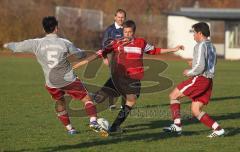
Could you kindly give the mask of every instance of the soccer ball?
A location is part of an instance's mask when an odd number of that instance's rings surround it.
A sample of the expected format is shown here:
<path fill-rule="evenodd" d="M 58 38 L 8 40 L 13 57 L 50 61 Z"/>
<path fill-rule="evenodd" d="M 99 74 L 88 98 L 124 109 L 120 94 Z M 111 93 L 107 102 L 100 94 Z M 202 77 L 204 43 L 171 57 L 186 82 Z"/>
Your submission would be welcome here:
<path fill-rule="evenodd" d="M 109 130 L 109 122 L 104 118 L 98 118 L 97 121 L 100 126 L 101 124 L 101 128 L 102 126 L 105 130 Z"/>

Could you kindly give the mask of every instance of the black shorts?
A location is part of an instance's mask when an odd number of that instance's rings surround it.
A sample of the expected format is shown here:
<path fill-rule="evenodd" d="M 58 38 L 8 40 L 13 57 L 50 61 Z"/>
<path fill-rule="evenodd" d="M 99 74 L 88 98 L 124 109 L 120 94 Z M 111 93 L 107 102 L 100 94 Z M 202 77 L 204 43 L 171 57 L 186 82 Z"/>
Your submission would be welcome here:
<path fill-rule="evenodd" d="M 101 90 L 102 90 L 109 95 L 114 97 L 125 96 L 128 94 L 135 94 L 138 98 L 140 95 L 141 88 L 141 84 L 140 80 L 137 80 L 126 77 L 113 77 L 108 79 Z"/>

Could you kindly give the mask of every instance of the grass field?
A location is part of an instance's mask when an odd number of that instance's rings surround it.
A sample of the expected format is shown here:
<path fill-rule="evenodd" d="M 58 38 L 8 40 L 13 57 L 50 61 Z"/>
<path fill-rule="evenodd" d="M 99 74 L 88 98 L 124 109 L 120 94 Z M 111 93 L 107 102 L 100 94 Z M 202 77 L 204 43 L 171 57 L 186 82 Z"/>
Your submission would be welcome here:
<path fill-rule="evenodd" d="M 81 132 L 73 136 L 67 135 L 63 127 L 56 118 L 54 108 L 54 104 L 44 87 L 44 78 L 40 67 L 34 58 L 22 58 L 11 56 L 0 56 L 0 67 L 1 71 L 0 78 L 0 83 L 1 87 L 0 92 L 0 152 L 11 151 L 23 152 L 27 151 L 31 152 L 36 151 L 52 152 L 67 151 L 112 151 L 110 152 L 121 151 L 129 152 L 136 151 L 140 152 L 145 151 L 184 152 L 236 152 L 240 151 L 240 91 L 239 93 L 240 86 L 239 69 L 240 61 L 230 61 L 218 60 L 212 100 L 205 110 L 225 128 L 228 133 L 225 137 L 221 138 L 211 139 L 205 138 L 211 131 L 196 120 L 183 119 L 184 131 L 182 136 L 177 137 L 163 132 L 162 127 L 168 125 L 170 122 L 168 94 L 171 88 L 167 90 L 150 94 L 143 94 L 138 101 L 136 108 L 127 120 L 122 126 L 128 131 L 121 135 L 105 138 L 101 138 L 95 133 L 89 130 L 87 126 L 88 122 L 87 118 L 79 117 L 72 117 L 72 124 Z M 185 61 L 165 61 L 169 65 L 162 75 L 171 79 L 175 84 L 183 80 L 182 71 L 186 66 Z M 107 67 L 102 67 L 98 73 L 96 78 L 91 79 L 87 79 L 83 77 L 84 69 L 77 71 L 80 78 L 86 82 L 99 85 L 102 85 L 108 76 Z M 118 112 L 106 110 L 98 114 L 112 122 Z M 186 103 L 182 104 L 182 108 L 185 116 L 189 116 L 189 100 L 185 99 Z M 72 106 L 81 107 L 82 103 L 74 102 Z"/>

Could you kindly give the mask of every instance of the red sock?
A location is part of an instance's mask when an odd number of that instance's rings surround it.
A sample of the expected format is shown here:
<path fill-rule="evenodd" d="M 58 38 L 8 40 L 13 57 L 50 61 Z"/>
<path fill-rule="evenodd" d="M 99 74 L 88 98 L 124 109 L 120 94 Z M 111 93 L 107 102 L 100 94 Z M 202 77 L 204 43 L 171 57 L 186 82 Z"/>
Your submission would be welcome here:
<path fill-rule="evenodd" d="M 85 104 L 85 108 L 86 112 L 89 117 L 96 117 L 97 116 L 96 107 L 93 103 L 92 101 L 87 101 Z"/>
<path fill-rule="evenodd" d="M 213 129 L 216 130 L 220 130 L 221 128 L 207 113 L 203 112 L 201 112 L 200 116 L 198 118 L 200 121 L 202 123 L 208 127 Z"/>
<path fill-rule="evenodd" d="M 170 106 L 172 117 L 173 121 L 174 119 L 174 124 L 179 125 L 177 126 L 181 126 L 181 122 L 180 117 L 181 119 L 180 110 L 180 103 L 172 103 Z"/>
<path fill-rule="evenodd" d="M 70 120 L 67 112 L 65 110 L 57 113 L 59 120 L 64 124 L 62 125 L 66 126 L 70 124 Z"/>

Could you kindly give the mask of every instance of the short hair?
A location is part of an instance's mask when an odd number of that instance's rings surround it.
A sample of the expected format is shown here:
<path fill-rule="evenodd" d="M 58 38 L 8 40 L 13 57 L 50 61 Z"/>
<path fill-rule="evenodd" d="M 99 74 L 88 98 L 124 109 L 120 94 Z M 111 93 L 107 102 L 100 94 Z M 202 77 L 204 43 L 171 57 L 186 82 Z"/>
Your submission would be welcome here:
<path fill-rule="evenodd" d="M 53 16 L 46 16 L 48 17 L 44 17 L 42 21 L 42 25 L 44 29 L 45 32 L 48 33 L 48 34 L 53 32 L 58 25 L 58 23 L 57 19 Z"/>
<path fill-rule="evenodd" d="M 136 25 L 134 21 L 130 20 L 128 20 L 123 23 L 123 28 L 132 28 L 134 33 L 135 33 L 136 29 Z"/>
<path fill-rule="evenodd" d="M 209 37 L 210 35 L 210 30 L 208 24 L 204 22 L 200 22 L 198 23 L 197 23 L 193 25 L 192 24 L 192 28 L 195 30 L 193 31 L 200 32 L 206 37 Z"/>
<path fill-rule="evenodd" d="M 120 13 L 124 14 L 124 15 L 126 19 L 126 11 L 122 9 L 117 9 L 115 15 L 116 17 L 118 13 Z"/>

